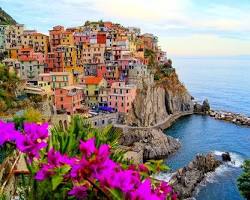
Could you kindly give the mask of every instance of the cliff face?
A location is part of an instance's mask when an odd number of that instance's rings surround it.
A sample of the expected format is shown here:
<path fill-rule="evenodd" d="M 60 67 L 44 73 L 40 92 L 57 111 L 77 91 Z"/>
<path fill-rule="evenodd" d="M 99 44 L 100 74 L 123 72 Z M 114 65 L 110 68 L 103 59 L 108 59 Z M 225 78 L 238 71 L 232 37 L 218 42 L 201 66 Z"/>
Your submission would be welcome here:
<path fill-rule="evenodd" d="M 151 85 L 144 84 L 144 89 L 138 90 L 136 98 L 128 115 L 126 119 L 126 124 L 133 126 L 140 126 L 144 127 L 153 126 L 166 121 L 168 117 L 174 114 L 190 111 L 191 113 L 193 110 L 193 104 L 190 95 L 184 86 L 179 80 L 175 72 L 172 73 L 172 74 L 158 81 Z"/>
<path fill-rule="evenodd" d="M 126 130 L 123 130 L 123 135 L 120 140 L 120 144 L 127 148 L 125 148 L 127 152 L 125 155 L 126 158 L 131 159 L 136 163 L 141 163 L 144 161 L 151 159 L 158 159 L 165 158 L 176 151 L 180 148 L 180 142 L 177 140 L 171 137 L 164 134 L 160 129 L 150 128 L 144 128 L 140 129 L 134 128 L 130 128 Z"/>

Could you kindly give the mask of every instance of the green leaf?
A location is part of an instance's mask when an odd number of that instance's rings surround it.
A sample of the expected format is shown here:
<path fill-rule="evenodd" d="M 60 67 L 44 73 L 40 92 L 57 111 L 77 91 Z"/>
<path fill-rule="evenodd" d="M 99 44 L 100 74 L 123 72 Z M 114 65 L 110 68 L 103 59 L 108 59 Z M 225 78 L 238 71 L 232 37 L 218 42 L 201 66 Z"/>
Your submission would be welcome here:
<path fill-rule="evenodd" d="M 60 170 L 60 175 L 64 175 L 70 171 L 71 167 L 69 165 L 65 165 L 61 167 Z"/>
<path fill-rule="evenodd" d="M 61 184 L 63 180 L 63 176 L 59 175 L 56 175 L 52 177 L 52 189 L 53 191 Z"/>
<path fill-rule="evenodd" d="M 110 193 L 111 193 L 112 197 L 113 200 L 123 200 L 124 199 L 123 195 L 121 191 L 117 189 L 109 189 Z"/>

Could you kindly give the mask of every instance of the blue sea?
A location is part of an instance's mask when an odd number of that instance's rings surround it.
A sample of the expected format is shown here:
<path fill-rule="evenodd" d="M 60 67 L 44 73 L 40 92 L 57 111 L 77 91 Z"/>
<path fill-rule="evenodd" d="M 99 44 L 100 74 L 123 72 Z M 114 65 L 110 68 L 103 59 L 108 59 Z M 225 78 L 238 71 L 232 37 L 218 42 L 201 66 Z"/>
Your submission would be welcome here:
<path fill-rule="evenodd" d="M 213 152 L 218 155 L 225 151 L 230 152 L 233 162 L 229 163 L 218 168 L 214 173 L 208 174 L 205 180 L 197 189 L 194 196 L 198 200 L 240 200 L 244 199 L 239 192 L 236 183 L 237 178 L 242 172 L 241 166 L 244 160 L 250 157 L 250 128 L 244 127 L 221 121 L 205 116 L 194 116 L 185 117 L 179 120 L 169 129 L 164 131 L 165 133 L 179 139 L 183 145 L 179 151 L 166 160 L 166 163 L 174 170 L 186 165 L 194 158 L 197 153 L 202 153 Z M 212 108 L 240 113 L 250 116 L 250 59 L 246 58 L 177 58 L 172 60 L 180 79 L 188 89 L 193 97 L 199 100 L 208 99 Z M 170 174 L 161 174 L 162 178 L 166 177 Z"/>

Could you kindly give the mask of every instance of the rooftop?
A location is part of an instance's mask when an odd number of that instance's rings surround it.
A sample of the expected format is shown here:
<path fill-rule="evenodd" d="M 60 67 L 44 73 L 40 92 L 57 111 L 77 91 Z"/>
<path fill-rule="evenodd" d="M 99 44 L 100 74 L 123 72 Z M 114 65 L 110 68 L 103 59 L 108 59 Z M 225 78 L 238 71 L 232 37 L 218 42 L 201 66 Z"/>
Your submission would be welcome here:
<path fill-rule="evenodd" d="M 101 82 L 103 78 L 101 77 L 90 76 L 86 76 L 85 78 L 84 76 L 84 83 L 87 84 L 96 84 L 96 85 L 100 83 Z"/>

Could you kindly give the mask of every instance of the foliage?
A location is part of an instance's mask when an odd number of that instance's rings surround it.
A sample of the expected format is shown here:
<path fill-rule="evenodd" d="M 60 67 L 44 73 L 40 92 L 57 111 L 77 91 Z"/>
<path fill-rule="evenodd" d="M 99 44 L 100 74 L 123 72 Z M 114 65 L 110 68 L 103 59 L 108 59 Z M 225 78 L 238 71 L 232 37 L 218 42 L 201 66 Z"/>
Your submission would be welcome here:
<path fill-rule="evenodd" d="M 32 108 L 28 108 L 27 111 L 26 109 L 23 116 L 25 120 L 25 121 L 30 122 L 37 122 L 35 123 L 40 122 L 42 122 L 42 114 L 38 110 L 31 107 Z"/>
<path fill-rule="evenodd" d="M 152 50 L 150 49 L 145 49 L 144 55 L 147 59 L 148 57 L 149 62 L 148 60 L 148 65 L 151 69 L 152 68 L 156 67 L 157 63 L 156 53 Z"/>
<path fill-rule="evenodd" d="M 248 200 L 250 200 L 250 160 L 246 160 L 243 165 L 243 174 L 239 177 L 237 181 L 238 187 L 242 195 L 243 196 Z"/>
<path fill-rule="evenodd" d="M 163 161 L 149 161 L 145 164 L 135 165 L 125 163 L 120 157 L 119 162 L 112 158 L 117 158 L 117 156 L 111 157 L 115 153 L 118 146 L 119 132 L 111 127 L 107 127 L 101 130 L 96 129 L 87 121 L 77 116 L 72 121 L 68 129 L 64 130 L 58 127 L 52 129 L 52 135 L 49 137 L 48 128 L 48 124 L 39 125 L 34 123 L 25 123 L 21 132 L 16 130 L 13 123 L 8 123 L 0 122 L 1 137 L 2 141 L 1 144 L 11 144 L 26 155 L 27 166 L 31 174 L 27 178 L 22 177 L 22 187 L 24 191 L 21 192 L 23 199 L 126 199 L 176 199 L 176 195 L 167 183 L 151 179 L 150 175 L 161 170 L 169 169 L 163 165 Z"/>
<path fill-rule="evenodd" d="M 20 81 L 16 75 L 15 73 L 10 73 L 7 67 L 4 65 L 0 63 L 0 111 L 6 111 L 7 109 L 15 107 L 17 105 L 16 101 L 17 101 L 15 92 L 20 82 Z"/>
<path fill-rule="evenodd" d="M 16 21 L 9 15 L 1 8 L 0 9 L 0 25 L 9 25 L 16 24 Z"/>

